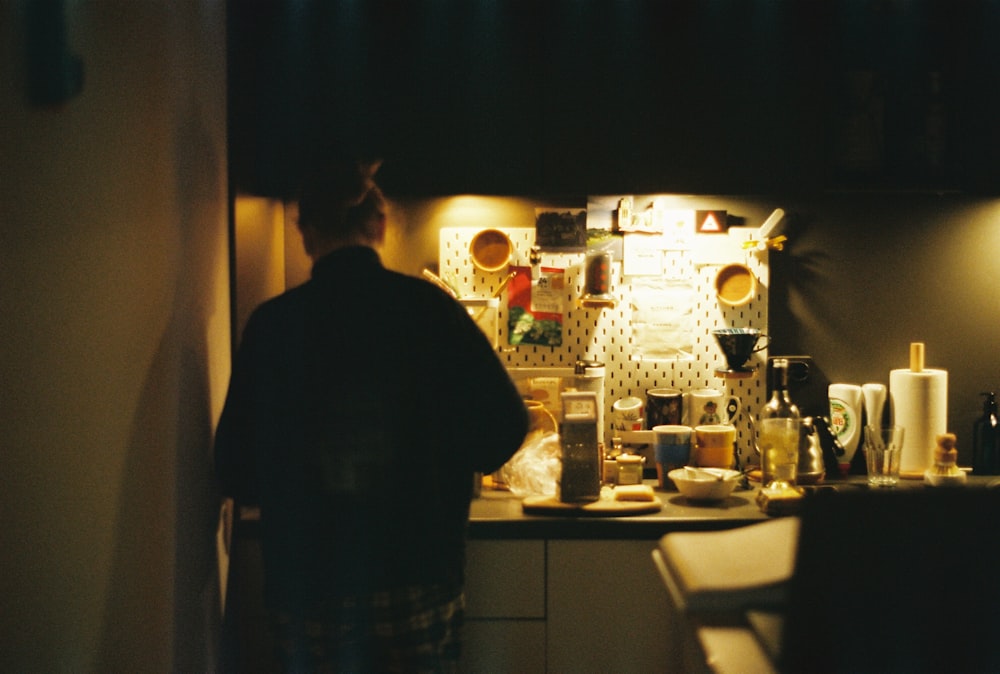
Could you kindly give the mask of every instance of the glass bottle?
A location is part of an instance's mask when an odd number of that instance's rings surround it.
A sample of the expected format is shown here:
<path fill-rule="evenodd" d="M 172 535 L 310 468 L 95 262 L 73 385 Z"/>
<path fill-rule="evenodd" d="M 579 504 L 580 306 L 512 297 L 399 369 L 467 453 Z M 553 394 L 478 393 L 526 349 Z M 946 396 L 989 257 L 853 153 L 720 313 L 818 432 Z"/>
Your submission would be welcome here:
<path fill-rule="evenodd" d="M 799 447 L 801 440 L 801 421 L 799 409 L 791 399 L 788 388 L 788 360 L 783 358 L 772 359 L 772 393 L 770 399 L 761 410 L 757 427 L 757 446 L 761 459 L 762 481 L 765 491 L 778 492 L 794 488 L 796 484 L 799 453 Z"/>
<path fill-rule="evenodd" d="M 787 418 L 800 419 L 800 413 L 798 408 L 791 399 L 788 387 L 788 375 L 789 361 L 784 358 L 776 358 L 771 361 L 772 369 L 772 390 L 771 397 L 762 409 L 759 416 L 761 420 L 776 418 Z"/>

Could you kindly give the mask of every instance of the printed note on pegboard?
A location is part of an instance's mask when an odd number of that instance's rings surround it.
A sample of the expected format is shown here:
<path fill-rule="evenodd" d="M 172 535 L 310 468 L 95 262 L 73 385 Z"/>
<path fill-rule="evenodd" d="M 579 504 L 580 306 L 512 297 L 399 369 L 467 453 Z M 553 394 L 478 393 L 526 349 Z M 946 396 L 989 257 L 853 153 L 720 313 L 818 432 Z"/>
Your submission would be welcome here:
<path fill-rule="evenodd" d="M 546 267 L 539 268 L 537 278 L 532 278 L 532 267 L 512 267 L 516 274 L 508 285 L 508 340 L 510 345 L 515 346 L 526 344 L 549 346 L 558 346 L 562 344 L 563 303 L 562 298 L 565 292 L 564 270 L 560 268 Z"/>

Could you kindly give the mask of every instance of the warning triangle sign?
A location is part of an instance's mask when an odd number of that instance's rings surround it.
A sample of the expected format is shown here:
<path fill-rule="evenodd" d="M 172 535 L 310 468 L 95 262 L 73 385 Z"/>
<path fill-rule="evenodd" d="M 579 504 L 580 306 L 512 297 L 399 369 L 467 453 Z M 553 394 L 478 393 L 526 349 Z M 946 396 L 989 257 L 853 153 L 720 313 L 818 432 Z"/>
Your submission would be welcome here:
<path fill-rule="evenodd" d="M 721 233 L 726 231 L 726 211 L 699 211 L 698 214 L 700 216 L 698 221 L 697 232 L 702 233 Z"/>

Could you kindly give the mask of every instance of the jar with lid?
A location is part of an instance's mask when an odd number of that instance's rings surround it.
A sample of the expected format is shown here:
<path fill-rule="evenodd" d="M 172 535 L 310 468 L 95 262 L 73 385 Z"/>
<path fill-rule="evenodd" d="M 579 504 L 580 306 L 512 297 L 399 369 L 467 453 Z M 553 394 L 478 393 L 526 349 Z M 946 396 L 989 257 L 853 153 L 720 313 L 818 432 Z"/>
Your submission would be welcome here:
<path fill-rule="evenodd" d="M 642 484 L 643 478 L 643 469 L 644 457 L 637 455 L 625 453 L 620 455 L 616 458 L 617 468 L 617 484 L 624 485 Z"/>

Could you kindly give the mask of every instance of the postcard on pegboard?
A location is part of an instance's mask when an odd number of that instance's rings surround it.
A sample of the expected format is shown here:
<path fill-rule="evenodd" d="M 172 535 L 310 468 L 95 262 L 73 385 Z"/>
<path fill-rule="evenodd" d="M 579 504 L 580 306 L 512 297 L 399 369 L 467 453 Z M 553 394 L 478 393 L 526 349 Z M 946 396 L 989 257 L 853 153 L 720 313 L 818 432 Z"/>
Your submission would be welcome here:
<path fill-rule="evenodd" d="M 573 252 L 581 252 L 586 250 L 587 242 L 587 209 L 567 209 L 560 211 L 548 209 L 536 209 L 536 220 L 535 245 L 543 250 Z"/>
<path fill-rule="evenodd" d="M 546 267 L 538 267 L 537 279 L 532 277 L 532 267 L 525 266 L 511 268 L 516 274 L 511 279 L 508 286 L 508 343 L 513 346 L 528 344 L 548 346 L 558 346 L 562 345 L 563 299 L 565 295 L 565 269 Z"/>

